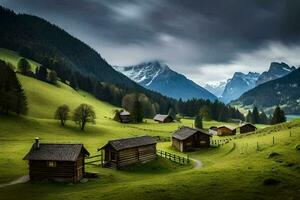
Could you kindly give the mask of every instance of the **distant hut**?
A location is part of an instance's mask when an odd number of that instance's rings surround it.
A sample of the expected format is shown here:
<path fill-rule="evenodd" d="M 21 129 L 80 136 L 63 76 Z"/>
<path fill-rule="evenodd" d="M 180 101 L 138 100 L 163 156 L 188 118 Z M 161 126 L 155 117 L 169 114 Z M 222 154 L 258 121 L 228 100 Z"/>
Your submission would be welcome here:
<path fill-rule="evenodd" d="M 36 140 L 31 149 L 23 159 L 29 161 L 29 172 L 30 180 L 51 180 L 58 181 L 77 182 L 82 179 L 85 173 L 85 156 L 89 156 L 89 152 L 84 148 L 83 144 L 46 144 L 40 143 L 37 137 Z"/>
<path fill-rule="evenodd" d="M 123 139 L 111 140 L 97 151 L 104 150 L 104 167 L 115 167 L 118 169 L 131 164 L 138 163 L 143 163 L 151 161 L 156 158 L 156 140 L 149 136 L 143 136 L 139 137 L 125 138 Z"/>
<path fill-rule="evenodd" d="M 114 118 L 115 120 L 120 122 L 123 123 L 127 123 L 131 122 L 130 114 L 129 112 L 125 110 L 120 110 L 122 111 L 117 111 Z"/>
<path fill-rule="evenodd" d="M 209 134 L 213 135 L 217 135 L 218 129 L 219 128 L 215 126 L 211 126 L 209 129 Z"/>
<path fill-rule="evenodd" d="M 187 127 L 182 127 L 175 131 L 172 135 L 172 146 L 182 152 L 193 151 L 197 149 L 198 148 L 209 148 L 210 146 L 210 141 L 211 135 L 205 131 L 204 130 Z"/>
<path fill-rule="evenodd" d="M 153 119 L 155 120 L 153 121 L 156 121 L 160 123 L 169 123 L 174 121 L 174 118 L 172 116 L 168 115 L 157 114 Z"/>
<path fill-rule="evenodd" d="M 226 125 L 225 125 L 218 127 L 217 134 L 217 135 L 222 136 L 235 135 L 236 133 L 236 128 Z"/>
<path fill-rule="evenodd" d="M 257 130 L 256 126 L 250 123 L 245 123 L 247 124 L 244 124 L 239 127 L 240 131 L 241 134 L 251 132 L 253 132 Z"/>

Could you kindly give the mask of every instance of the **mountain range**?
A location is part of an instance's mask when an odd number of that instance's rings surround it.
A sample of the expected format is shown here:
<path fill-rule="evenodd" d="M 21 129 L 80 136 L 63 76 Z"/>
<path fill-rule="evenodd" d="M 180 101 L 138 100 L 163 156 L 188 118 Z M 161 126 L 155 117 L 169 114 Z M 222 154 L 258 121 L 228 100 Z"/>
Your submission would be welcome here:
<path fill-rule="evenodd" d="M 194 98 L 199 98 L 212 100 L 216 100 L 217 97 L 202 87 L 187 78 L 183 75 L 176 72 L 170 69 L 169 66 L 158 61 L 150 61 L 152 62 L 147 62 L 132 66 L 120 67 L 114 67 L 119 71 L 134 81 L 146 88 L 159 92 L 164 95 L 174 98 L 179 99 L 186 100 Z"/>
<path fill-rule="evenodd" d="M 260 74 L 259 73 L 251 72 L 247 73 L 249 74 L 245 74 L 241 72 L 236 72 L 231 79 L 228 80 L 222 95 L 220 98 L 220 100 L 226 103 L 228 103 L 232 100 L 236 99 L 242 95 L 245 92 L 255 87 L 257 81 Z"/>
<path fill-rule="evenodd" d="M 244 93 L 257 86 L 266 82 L 277 79 L 284 76 L 297 69 L 293 66 L 291 67 L 285 63 L 281 62 L 282 63 L 276 62 L 271 62 L 269 69 L 261 74 L 253 72 L 249 72 L 247 75 L 241 72 L 236 72 L 231 79 L 227 79 L 226 85 L 225 82 L 221 82 L 218 84 L 205 84 L 205 88 L 217 96 L 218 96 L 221 101 L 227 103 L 240 97 Z"/>
<path fill-rule="evenodd" d="M 275 105 L 282 105 L 282 106 L 286 113 L 294 114 L 300 112 L 300 68 L 299 68 L 280 78 L 263 83 L 252 89 L 243 94 L 239 99 L 233 102 L 235 104 L 239 104 L 245 106 L 256 106 L 264 109 L 271 108 Z"/>

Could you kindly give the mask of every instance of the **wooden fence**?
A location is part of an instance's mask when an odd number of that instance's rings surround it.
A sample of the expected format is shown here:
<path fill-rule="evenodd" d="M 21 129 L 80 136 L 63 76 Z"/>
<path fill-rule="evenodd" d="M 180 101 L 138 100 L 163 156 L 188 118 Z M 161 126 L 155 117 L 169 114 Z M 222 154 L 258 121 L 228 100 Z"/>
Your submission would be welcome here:
<path fill-rule="evenodd" d="M 96 165 L 101 165 L 102 163 L 102 154 L 97 154 L 99 155 L 90 156 L 85 158 L 85 164 Z"/>
<path fill-rule="evenodd" d="M 190 159 L 188 155 L 186 157 L 175 155 L 177 154 L 173 154 L 162 150 L 157 150 L 157 155 L 167 159 L 173 162 L 183 165 L 188 164 L 190 163 Z"/>

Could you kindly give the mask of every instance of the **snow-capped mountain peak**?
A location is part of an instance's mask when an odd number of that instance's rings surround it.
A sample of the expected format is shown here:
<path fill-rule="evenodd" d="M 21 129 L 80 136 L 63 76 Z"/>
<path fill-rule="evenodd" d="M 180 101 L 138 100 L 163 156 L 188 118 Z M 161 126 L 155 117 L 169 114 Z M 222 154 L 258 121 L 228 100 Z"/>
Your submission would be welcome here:
<path fill-rule="evenodd" d="M 214 100 L 217 98 L 211 93 L 187 78 L 181 74 L 171 70 L 169 66 L 161 62 L 157 61 L 150 61 L 152 62 L 147 62 L 132 66 L 124 67 L 115 67 L 115 69 L 122 73 L 131 79 L 143 86 L 147 88 L 161 93 L 167 96 L 172 97 L 177 99 L 181 98 L 181 99 L 185 100 L 193 98 L 200 98 Z"/>

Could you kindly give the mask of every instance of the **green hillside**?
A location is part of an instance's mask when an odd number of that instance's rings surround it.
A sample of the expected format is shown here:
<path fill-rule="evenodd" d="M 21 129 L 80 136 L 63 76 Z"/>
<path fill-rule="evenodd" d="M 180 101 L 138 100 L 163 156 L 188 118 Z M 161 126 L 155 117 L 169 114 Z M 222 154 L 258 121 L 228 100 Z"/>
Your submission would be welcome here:
<path fill-rule="evenodd" d="M 260 129 L 256 135 L 243 136 L 239 135 L 230 137 L 231 141 L 219 147 L 201 151 L 189 153 L 190 158 L 202 161 L 204 167 L 194 168 L 193 164 L 186 166 L 177 165 L 161 158 L 143 166 L 138 166 L 125 170 L 119 171 L 88 165 L 86 170 L 100 173 L 99 178 L 91 179 L 86 183 L 73 184 L 55 183 L 30 183 L 14 185 L 0 188 L 0 199 L 29 199 L 33 200 L 67 199 L 126 199 L 300 199 L 300 185 L 300 121 L 295 121 L 276 126 Z M 97 154 L 97 149 L 111 139 L 146 134 L 156 136 L 169 137 L 172 131 L 183 125 L 192 126 L 193 119 L 183 119 L 181 123 L 159 124 L 148 118 L 144 124 L 121 124 L 112 120 L 113 112 L 116 107 L 100 101 L 88 94 L 80 91 L 76 91 L 61 82 L 56 86 L 31 78 L 21 75 L 17 75 L 28 97 L 29 113 L 26 117 L 9 116 L 9 117 L 0 116 L 0 184 L 13 180 L 28 173 L 27 164 L 22 159 L 30 148 L 36 136 L 40 137 L 42 142 L 71 143 L 83 143 L 92 155 Z M 96 124 L 87 126 L 85 131 L 81 132 L 78 127 L 71 121 L 67 121 L 67 127 L 61 127 L 58 121 L 52 119 L 57 105 L 67 104 L 73 109 L 81 103 L 91 104 L 94 108 L 97 116 Z M 180 154 L 170 147 L 170 142 L 158 142 L 158 149 Z M 204 122 L 204 128 L 214 125 L 225 124 L 218 121 Z M 271 180 L 270 177 L 280 182 L 276 185 L 262 184 L 267 180 Z M 279 155 L 270 157 L 271 152 L 275 152 Z"/>

